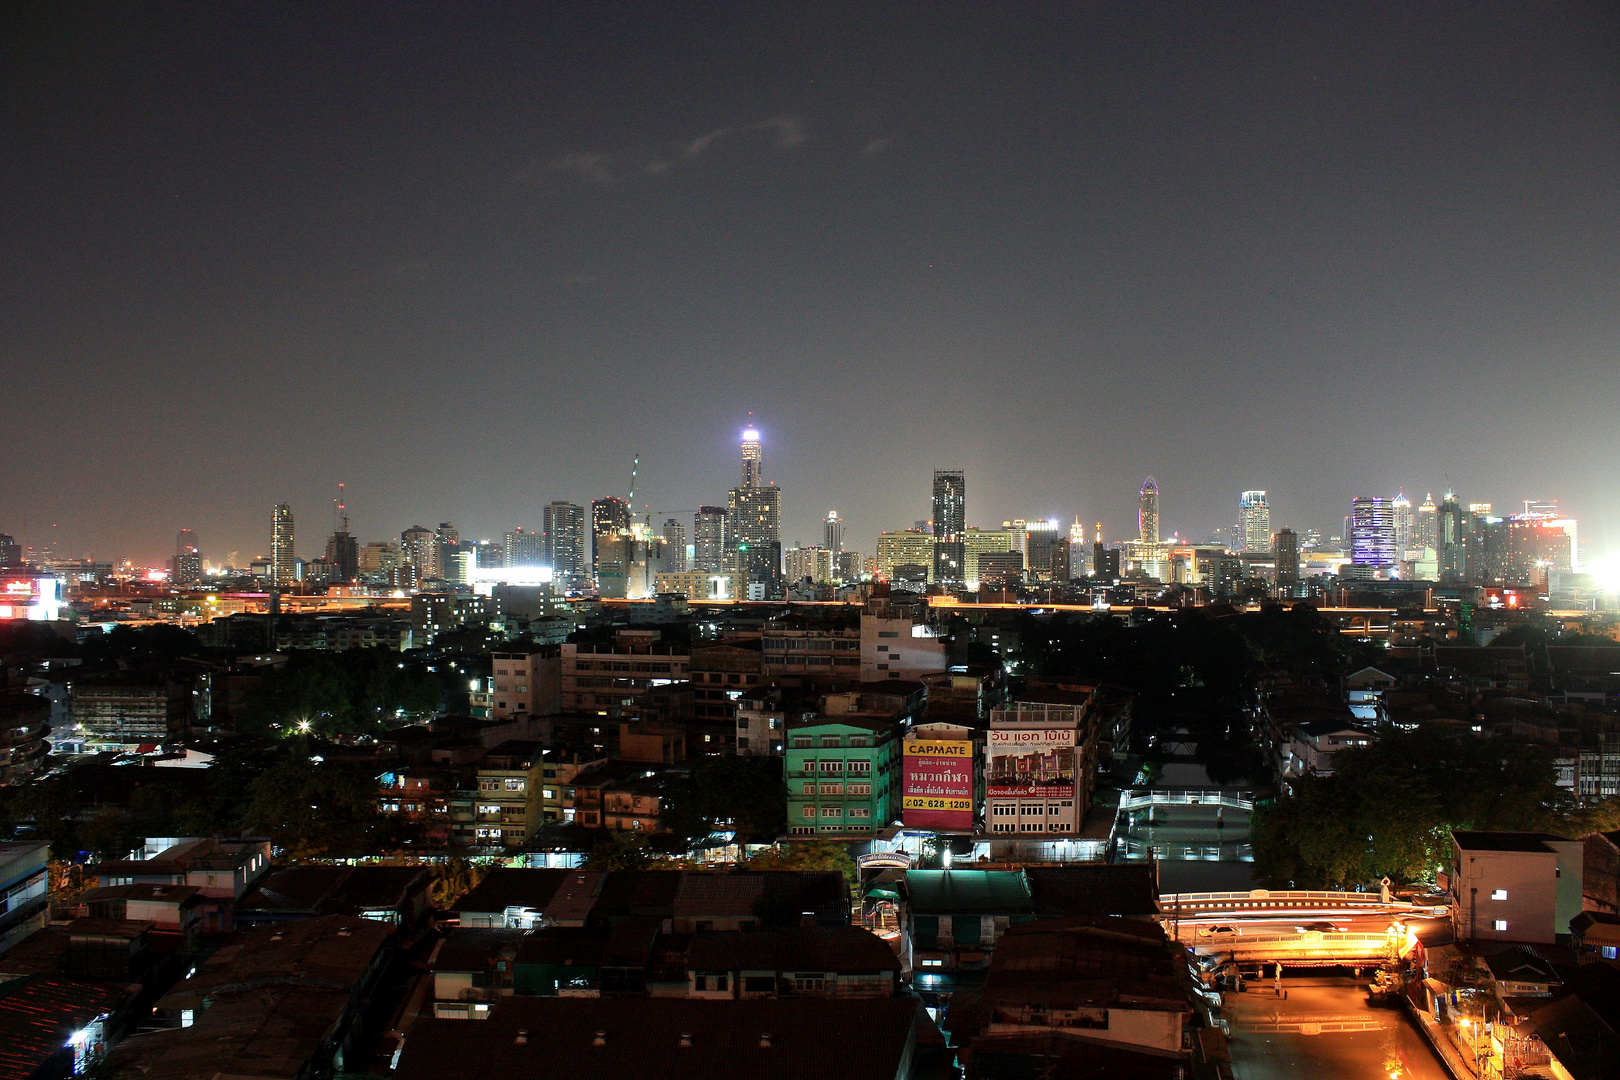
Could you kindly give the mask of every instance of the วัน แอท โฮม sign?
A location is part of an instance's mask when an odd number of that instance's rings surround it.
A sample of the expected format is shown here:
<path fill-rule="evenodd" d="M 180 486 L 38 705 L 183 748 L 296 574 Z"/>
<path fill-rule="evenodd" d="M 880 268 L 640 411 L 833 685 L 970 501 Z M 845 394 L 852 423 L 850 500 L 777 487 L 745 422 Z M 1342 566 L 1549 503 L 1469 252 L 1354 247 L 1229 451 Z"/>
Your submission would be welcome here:
<path fill-rule="evenodd" d="M 993 729 L 989 732 L 986 784 L 988 798 L 1042 797 L 1048 799 L 1073 799 L 1075 786 L 1075 731 L 1072 727 L 1045 728 Z"/>

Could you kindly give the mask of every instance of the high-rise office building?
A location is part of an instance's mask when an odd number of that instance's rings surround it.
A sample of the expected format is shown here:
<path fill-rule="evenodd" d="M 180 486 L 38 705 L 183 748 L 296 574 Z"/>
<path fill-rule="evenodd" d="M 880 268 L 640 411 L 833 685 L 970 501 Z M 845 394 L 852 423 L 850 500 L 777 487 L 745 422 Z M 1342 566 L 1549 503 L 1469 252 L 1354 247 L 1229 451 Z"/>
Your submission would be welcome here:
<path fill-rule="evenodd" d="M 1433 549 L 1438 553 L 1438 509 L 1430 493 L 1426 495 L 1425 499 L 1416 510 L 1414 526 L 1413 545 L 1414 550 Z"/>
<path fill-rule="evenodd" d="M 203 578 L 203 559 L 197 533 L 189 528 L 180 530 L 177 538 L 176 551 L 171 570 L 171 581 L 176 584 L 195 584 Z M 4 565 L 4 561 L 0 558 L 0 565 Z"/>
<path fill-rule="evenodd" d="M 599 573 L 599 562 L 602 543 L 629 531 L 631 522 L 629 505 L 626 500 L 615 496 L 610 496 L 592 501 L 591 508 L 591 564 L 593 574 Z"/>
<path fill-rule="evenodd" d="M 1087 578 L 1091 572 L 1092 549 L 1086 540 L 1086 529 L 1077 515 L 1070 527 L 1069 533 L 1070 547 L 1070 568 L 1069 575 L 1071 579 Z"/>
<path fill-rule="evenodd" d="M 587 515 L 584 507 L 565 501 L 553 501 L 543 508 L 543 522 L 545 562 L 552 567 L 555 585 L 559 590 L 585 587 L 590 573 L 591 546 L 587 539 Z"/>
<path fill-rule="evenodd" d="M 935 541 L 934 550 L 934 581 L 944 584 L 961 583 L 966 575 L 963 540 L 965 529 L 965 473 L 961 470 L 935 470 L 933 476 L 932 504 Z"/>
<path fill-rule="evenodd" d="M 1070 570 L 1069 541 L 1066 528 L 1057 520 L 1028 522 L 1026 526 L 1026 548 L 1025 571 L 1031 581 L 1045 583 L 1068 582 Z"/>
<path fill-rule="evenodd" d="M 665 544 L 662 572 L 669 573 L 683 573 L 687 570 L 686 553 L 686 529 L 680 521 L 674 518 L 668 518 L 664 524 L 663 533 Z"/>
<path fill-rule="evenodd" d="M 359 547 L 357 539 L 343 527 L 332 534 L 327 543 L 325 559 L 328 565 L 329 579 L 332 583 L 345 584 L 355 582 L 359 572 Z"/>
<path fill-rule="evenodd" d="M 276 505 L 273 509 L 270 578 L 271 582 L 278 587 L 292 586 L 297 580 L 298 574 L 296 563 L 294 518 L 289 504 L 284 502 Z"/>
<path fill-rule="evenodd" d="M 730 563 L 749 585 L 762 585 L 765 593 L 773 597 L 780 592 L 782 569 L 782 549 L 780 535 L 780 488 L 762 485 L 762 443 L 759 431 L 751 427 L 743 433 L 741 446 L 742 484 L 728 494 L 726 547 Z"/>
<path fill-rule="evenodd" d="M 400 546 L 387 541 L 366 543 L 358 552 L 358 572 L 362 579 L 370 579 L 375 583 L 379 581 L 386 583 L 391 573 L 397 570 L 403 565 L 404 561 Z"/>
<path fill-rule="evenodd" d="M 414 569 L 413 577 L 418 582 L 439 576 L 438 553 L 433 531 L 418 524 L 402 531 L 400 544 L 404 563 Z"/>
<path fill-rule="evenodd" d="M 1437 528 L 1438 534 L 1438 546 L 1437 551 L 1440 581 L 1450 583 L 1464 580 L 1467 572 L 1467 540 L 1473 530 L 1471 516 L 1461 506 L 1453 492 L 1446 491 L 1438 510 Z"/>
<path fill-rule="evenodd" d="M 1240 497 L 1237 550 L 1242 553 L 1269 553 L 1272 549 L 1271 515 L 1267 494 L 1264 490 L 1244 491 Z"/>
<path fill-rule="evenodd" d="M 963 533 L 963 560 L 965 580 L 970 582 L 983 580 L 979 559 L 986 554 L 1005 554 L 1013 550 L 1013 534 L 1010 528 L 995 530 L 982 530 L 969 527 Z M 1020 568 L 1022 568 L 1022 557 L 1020 553 Z"/>
<path fill-rule="evenodd" d="M 1412 549 L 1416 530 L 1414 512 L 1410 502 L 1403 492 L 1398 492 L 1391 503 L 1393 515 L 1395 535 L 1395 550 L 1397 561 L 1408 559 L 1407 553 Z"/>
<path fill-rule="evenodd" d="M 774 588 L 780 582 L 781 570 L 780 513 L 780 489 L 774 487 L 734 488 L 729 495 L 727 518 L 727 543 L 735 570 L 744 575 L 746 582 L 753 584 L 763 583 Z"/>
<path fill-rule="evenodd" d="M 1276 533 L 1275 550 L 1275 570 L 1277 587 L 1286 594 L 1290 594 L 1295 586 L 1299 583 L 1300 573 L 1298 536 L 1293 529 L 1285 528 Z"/>
<path fill-rule="evenodd" d="M 445 580 L 459 583 L 460 575 L 460 566 L 455 560 L 455 556 L 464 552 L 458 530 L 449 522 L 441 522 L 435 533 L 434 542 L 437 576 Z"/>
<path fill-rule="evenodd" d="M 1160 538 L 1159 489 L 1154 478 L 1149 476 L 1139 490 L 1139 539 L 1144 543 L 1159 544 Z"/>
<path fill-rule="evenodd" d="M 751 426 L 742 434 L 741 451 L 741 487 L 750 488 L 763 486 L 762 473 L 762 444 L 760 432 Z"/>
<path fill-rule="evenodd" d="M 863 552 L 846 550 L 838 552 L 834 558 L 835 572 L 838 582 L 851 583 L 862 581 L 868 571 Z"/>
<path fill-rule="evenodd" d="M 921 567 L 923 583 L 928 583 L 933 571 L 933 539 L 929 534 L 914 529 L 882 533 L 878 536 L 876 551 L 876 568 L 878 576 L 893 583 L 899 576 L 913 581 L 918 576 L 916 568 Z M 904 568 L 906 573 L 899 573 Z"/>
<path fill-rule="evenodd" d="M 23 561 L 22 547 L 11 534 L 0 534 L 0 567 L 9 567 L 21 565 Z"/>
<path fill-rule="evenodd" d="M 726 535 L 727 507 L 706 505 L 700 506 L 694 517 L 693 540 L 693 570 L 712 573 L 725 571 L 727 550 Z"/>
<path fill-rule="evenodd" d="M 821 547 L 794 547 L 784 552 L 786 567 L 786 576 L 789 581 L 799 582 L 807 579 L 817 583 L 832 581 L 835 570 L 835 564 L 832 551 Z"/>
<path fill-rule="evenodd" d="M 507 567 L 535 567 L 551 565 L 546 552 L 546 535 L 544 530 L 537 532 L 518 527 L 505 533 L 503 539 L 503 565 Z"/>
<path fill-rule="evenodd" d="M 1364 497 L 1353 499 L 1351 515 L 1352 565 L 1354 576 L 1367 578 L 1376 577 L 1379 571 L 1394 567 L 1396 560 L 1394 512 L 1391 500 L 1381 497 Z"/>
<path fill-rule="evenodd" d="M 830 511 L 824 523 L 824 542 L 823 546 L 835 556 L 843 550 L 844 522 L 839 517 L 836 511 Z"/>

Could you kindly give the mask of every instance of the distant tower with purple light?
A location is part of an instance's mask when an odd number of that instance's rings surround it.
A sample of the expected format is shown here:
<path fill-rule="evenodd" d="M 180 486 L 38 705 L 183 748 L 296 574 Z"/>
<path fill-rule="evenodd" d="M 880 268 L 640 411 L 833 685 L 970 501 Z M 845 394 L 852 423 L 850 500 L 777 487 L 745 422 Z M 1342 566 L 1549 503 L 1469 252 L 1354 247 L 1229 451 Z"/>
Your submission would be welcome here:
<path fill-rule="evenodd" d="M 762 482 L 763 458 L 761 432 L 751 424 L 742 434 L 741 448 L 742 484 L 729 492 L 724 539 L 728 565 L 744 576 L 749 598 L 774 599 L 781 595 L 783 586 L 780 523 L 781 489 Z"/>

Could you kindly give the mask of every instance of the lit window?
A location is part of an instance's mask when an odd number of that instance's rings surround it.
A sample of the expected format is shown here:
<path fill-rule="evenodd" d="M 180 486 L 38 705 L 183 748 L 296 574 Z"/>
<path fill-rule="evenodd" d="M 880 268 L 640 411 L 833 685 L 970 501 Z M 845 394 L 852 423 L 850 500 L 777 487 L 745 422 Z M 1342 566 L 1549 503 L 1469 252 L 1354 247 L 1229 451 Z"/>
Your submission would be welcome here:
<path fill-rule="evenodd" d="M 1492 892 L 1491 897 L 1492 901 L 1504 901 L 1508 899 L 1508 894 L 1506 889 L 1497 889 Z"/>
<path fill-rule="evenodd" d="M 1507 931 L 1509 925 L 1507 920 L 1494 920 L 1493 927 L 1495 931 Z"/>

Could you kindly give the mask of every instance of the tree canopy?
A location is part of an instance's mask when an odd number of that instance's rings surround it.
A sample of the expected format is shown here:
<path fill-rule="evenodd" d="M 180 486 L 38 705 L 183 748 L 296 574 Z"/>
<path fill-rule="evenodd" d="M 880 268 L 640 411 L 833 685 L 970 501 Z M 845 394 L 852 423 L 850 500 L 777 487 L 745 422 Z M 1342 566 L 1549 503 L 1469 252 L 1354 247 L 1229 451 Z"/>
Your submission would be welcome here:
<path fill-rule="evenodd" d="M 1449 861 L 1452 829 L 1566 831 L 1574 820 L 1567 796 L 1557 787 L 1550 755 L 1542 749 L 1481 738 L 1432 725 L 1413 731 L 1390 730 L 1371 746 L 1343 751 L 1336 756 L 1332 776 L 1307 776 L 1294 783 L 1293 794 L 1258 814 L 1254 835 L 1254 853 L 1260 875 L 1271 884 L 1304 888 L 1372 883 L 1385 876 L 1400 880 L 1427 880 Z"/>
<path fill-rule="evenodd" d="M 735 830 L 739 841 L 772 841 L 786 830 L 787 789 L 782 778 L 782 760 L 771 757 L 710 756 L 698 759 L 689 774 L 669 781 L 662 792 L 661 823 L 688 846 L 719 830 Z"/>

